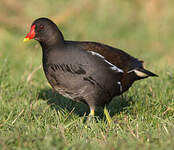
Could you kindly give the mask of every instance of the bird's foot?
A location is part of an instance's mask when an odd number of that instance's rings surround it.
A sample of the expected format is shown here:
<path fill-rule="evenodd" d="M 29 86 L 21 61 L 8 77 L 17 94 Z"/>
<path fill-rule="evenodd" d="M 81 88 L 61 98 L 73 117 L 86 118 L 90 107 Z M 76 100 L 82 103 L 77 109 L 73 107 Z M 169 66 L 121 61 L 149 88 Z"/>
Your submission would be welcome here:
<path fill-rule="evenodd" d="M 95 117 L 94 114 L 94 110 L 91 110 L 91 111 L 86 120 L 86 123 L 85 128 L 89 128 L 90 127 L 94 124 L 96 123 Z"/>

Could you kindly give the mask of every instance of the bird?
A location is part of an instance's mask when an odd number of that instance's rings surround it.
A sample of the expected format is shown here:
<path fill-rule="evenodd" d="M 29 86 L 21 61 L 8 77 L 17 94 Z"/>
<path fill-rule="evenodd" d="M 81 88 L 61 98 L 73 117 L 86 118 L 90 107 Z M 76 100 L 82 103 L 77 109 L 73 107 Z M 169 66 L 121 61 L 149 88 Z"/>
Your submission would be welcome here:
<path fill-rule="evenodd" d="M 63 96 L 70 99 L 74 101 L 85 103 L 89 106 L 90 110 L 89 116 L 94 116 L 97 107 L 103 107 L 105 116 L 110 125 L 112 123 L 112 119 L 106 106 L 112 101 L 113 97 L 118 96 L 127 91 L 132 85 L 135 81 L 149 77 L 155 77 L 159 76 L 147 70 L 143 66 L 143 62 L 132 56 L 120 49 L 104 44 L 98 42 L 84 41 L 77 41 L 65 40 L 63 34 L 57 26 L 52 20 L 48 18 L 42 17 L 34 20 L 31 26 L 30 31 L 24 38 L 24 42 L 34 39 L 39 42 L 42 49 L 42 59 L 43 69 L 46 77 L 53 90 L 57 92 Z"/>

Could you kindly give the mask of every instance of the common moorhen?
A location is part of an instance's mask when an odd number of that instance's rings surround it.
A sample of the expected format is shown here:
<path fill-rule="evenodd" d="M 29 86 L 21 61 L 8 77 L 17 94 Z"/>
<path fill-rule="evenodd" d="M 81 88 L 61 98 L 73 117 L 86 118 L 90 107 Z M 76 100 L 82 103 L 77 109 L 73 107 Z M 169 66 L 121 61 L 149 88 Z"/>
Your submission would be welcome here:
<path fill-rule="evenodd" d="M 38 40 L 42 48 L 43 56 L 43 67 L 46 77 L 48 81 L 51 85 L 53 89 L 62 95 L 75 101 L 83 102 L 89 105 L 90 109 L 90 115 L 94 116 L 94 112 L 96 108 L 100 106 L 104 108 L 104 112 L 109 123 L 112 121 L 107 110 L 106 105 L 111 101 L 114 96 L 117 96 L 128 90 L 134 82 L 134 81 L 146 78 L 150 76 L 157 76 L 157 75 L 143 68 L 142 62 L 123 51 L 119 49 L 103 44 L 95 42 L 79 41 L 71 41 L 65 40 L 61 32 L 57 26 L 54 22 L 47 18 L 39 18 L 34 21 L 31 26 L 31 30 L 23 40 L 26 41 L 33 39 Z"/>

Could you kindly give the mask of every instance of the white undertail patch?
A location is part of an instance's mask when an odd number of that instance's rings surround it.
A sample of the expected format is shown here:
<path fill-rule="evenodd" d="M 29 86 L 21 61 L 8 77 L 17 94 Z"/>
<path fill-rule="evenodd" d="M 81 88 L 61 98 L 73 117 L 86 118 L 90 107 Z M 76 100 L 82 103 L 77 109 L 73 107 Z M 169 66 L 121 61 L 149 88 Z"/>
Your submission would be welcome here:
<path fill-rule="evenodd" d="M 134 70 L 135 74 L 140 77 L 147 77 L 148 75 L 146 73 L 136 70 Z"/>
<path fill-rule="evenodd" d="M 123 72 L 123 70 L 114 65 L 105 59 L 104 56 L 100 55 L 100 54 L 93 51 L 87 51 L 89 52 L 93 55 L 95 55 L 101 58 L 108 64 L 112 67 L 109 67 L 113 70 L 120 72 Z"/>
<path fill-rule="evenodd" d="M 127 72 L 128 73 L 132 72 L 133 70 L 135 74 L 140 77 L 145 77 L 149 76 L 145 73 L 135 69 L 132 70 Z"/>

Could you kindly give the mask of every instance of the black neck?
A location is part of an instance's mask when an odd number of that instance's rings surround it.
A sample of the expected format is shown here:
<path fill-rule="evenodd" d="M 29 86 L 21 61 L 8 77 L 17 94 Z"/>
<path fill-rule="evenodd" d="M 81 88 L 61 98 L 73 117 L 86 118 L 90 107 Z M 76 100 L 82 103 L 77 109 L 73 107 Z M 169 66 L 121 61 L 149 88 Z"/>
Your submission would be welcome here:
<path fill-rule="evenodd" d="M 43 50 L 49 50 L 53 48 L 53 47 L 57 47 L 61 46 L 60 47 L 64 45 L 64 39 L 63 35 L 59 29 L 57 28 L 55 32 L 48 32 L 50 33 L 46 36 L 49 37 L 43 40 L 39 40 L 39 42 Z"/>

